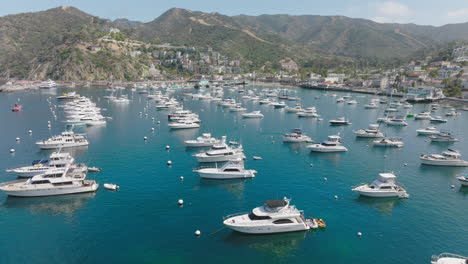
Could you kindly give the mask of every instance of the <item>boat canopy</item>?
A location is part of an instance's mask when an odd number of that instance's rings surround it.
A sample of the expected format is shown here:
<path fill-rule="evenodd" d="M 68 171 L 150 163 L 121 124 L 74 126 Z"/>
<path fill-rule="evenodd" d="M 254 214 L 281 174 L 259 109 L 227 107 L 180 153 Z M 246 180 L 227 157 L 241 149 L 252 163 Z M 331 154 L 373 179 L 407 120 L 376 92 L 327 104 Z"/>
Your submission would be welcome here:
<path fill-rule="evenodd" d="M 392 173 L 381 173 L 379 174 L 379 178 L 378 180 L 382 182 L 386 182 L 390 180 L 393 180 L 397 177 Z"/>
<path fill-rule="evenodd" d="M 283 200 L 268 200 L 265 202 L 266 206 L 267 206 L 271 208 L 278 207 L 283 207 L 287 205 L 287 201 Z"/>

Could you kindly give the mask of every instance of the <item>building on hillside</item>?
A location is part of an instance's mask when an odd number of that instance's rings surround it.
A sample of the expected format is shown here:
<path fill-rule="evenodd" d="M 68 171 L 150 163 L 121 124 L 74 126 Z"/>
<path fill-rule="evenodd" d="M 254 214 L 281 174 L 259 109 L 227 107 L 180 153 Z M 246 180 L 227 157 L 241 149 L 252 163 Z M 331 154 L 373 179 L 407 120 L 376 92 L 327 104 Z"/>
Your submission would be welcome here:
<path fill-rule="evenodd" d="M 438 70 L 438 77 L 442 79 L 455 77 L 460 71 L 461 70 L 460 67 L 456 66 L 454 67 L 443 67 Z"/>
<path fill-rule="evenodd" d="M 463 45 L 465 46 L 459 46 L 454 48 L 452 52 L 452 55 L 455 62 L 459 62 L 468 61 L 468 45 Z"/>

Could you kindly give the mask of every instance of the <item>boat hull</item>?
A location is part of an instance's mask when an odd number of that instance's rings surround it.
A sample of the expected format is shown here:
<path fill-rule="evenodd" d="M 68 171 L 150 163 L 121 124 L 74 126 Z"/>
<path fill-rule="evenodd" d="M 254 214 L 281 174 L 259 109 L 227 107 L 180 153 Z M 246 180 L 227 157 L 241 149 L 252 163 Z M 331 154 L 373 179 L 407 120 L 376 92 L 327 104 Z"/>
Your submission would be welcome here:
<path fill-rule="evenodd" d="M 321 152 L 325 153 L 334 152 L 344 152 L 348 151 L 347 148 L 342 146 L 338 147 L 329 147 L 327 148 L 320 145 L 319 146 L 313 145 L 307 147 L 313 152 Z"/>
<path fill-rule="evenodd" d="M 198 172 L 201 178 L 208 179 L 218 179 L 222 180 L 223 179 L 234 179 L 251 178 L 255 177 L 254 171 L 247 171 L 239 173 L 226 173 L 212 172 L 200 170 L 196 172 Z"/>
<path fill-rule="evenodd" d="M 404 192 L 384 192 L 370 191 L 358 190 L 354 190 L 362 196 L 377 198 L 382 198 L 397 197 L 401 197 L 406 195 L 406 193 Z"/>
<path fill-rule="evenodd" d="M 35 144 L 41 149 L 53 149 L 66 148 L 77 147 L 88 146 L 89 144 L 88 142 L 80 143 L 74 143 L 70 144 L 64 143 L 48 144 L 44 144 L 41 142 Z"/>
<path fill-rule="evenodd" d="M 225 162 L 233 160 L 243 159 L 246 157 L 242 154 L 244 153 L 237 153 L 233 155 L 222 155 L 216 156 L 196 155 L 197 160 L 199 163 L 218 162 Z"/>
<path fill-rule="evenodd" d="M 425 165 L 438 166 L 451 166 L 464 167 L 468 166 L 468 161 L 458 160 L 435 160 L 423 158 L 419 158 L 421 159 L 421 164 Z"/>
<path fill-rule="evenodd" d="M 8 196 L 23 197 L 31 197 L 48 196 L 52 196 L 72 194 L 91 192 L 95 192 L 98 188 L 100 184 L 94 183 L 88 186 L 75 186 L 59 188 L 42 189 L 32 190 L 3 190 Z"/>

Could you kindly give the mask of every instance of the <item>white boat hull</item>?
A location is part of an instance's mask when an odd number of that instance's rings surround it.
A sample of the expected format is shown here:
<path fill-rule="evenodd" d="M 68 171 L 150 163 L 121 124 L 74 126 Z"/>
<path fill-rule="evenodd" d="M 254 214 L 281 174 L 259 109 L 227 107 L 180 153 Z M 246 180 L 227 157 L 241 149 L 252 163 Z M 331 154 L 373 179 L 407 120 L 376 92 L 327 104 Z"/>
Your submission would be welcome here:
<path fill-rule="evenodd" d="M 224 225 L 229 228 L 236 231 L 241 233 L 254 234 L 264 234 L 283 233 L 290 232 L 305 231 L 310 229 L 310 226 L 305 223 L 299 223 L 283 224 L 279 225 L 269 224 L 253 226 L 243 226 L 234 224 L 229 222 L 230 218 L 224 221 Z"/>
<path fill-rule="evenodd" d="M 312 152 L 345 152 L 349 150 L 345 147 L 343 146 L 327 147 L 323 147 L 322 145 L 316 144 L 318 145 L 311 145 L 307 147 L 310 148 Z"/>
<path fill-rule="evenodd" d="M 61 195 L 74 194 L 80 193 L 93 192 L 97 190 L 100 184 L 95 183 L 88 186 L 77 186 L 63 187 L 59 188 L 57 187 L 46 189 L 47 188 L 41 189 L 15 190 L 3 190 L 8 196 L 25 197 L 51 196 Z"/>
<path fill-rule="evenodd" d="M 458 160 L 435 160 L 424 158 L 421 157 L 421 164 L 435 166 L 454 166 L 463 167 L 468 166 L 468 161 Z"/>
<path fill-rule="evenodd" d="M 44 144 L 40 142 L 39 142 L 35 144 L 41 149 L 53 149 L 68 148 L 73 147 L 88 146 L 89 144 L 88 142 L 76 143 L 60 143 L 48 144 Z"/>
<path fill-rule="evenodd" d="M 243 153 L 237 153 L 233 155 L 225 155 L 227 156 L 222 155 L 216 156 L 198 155 L 194 156 L 196 157 L 198 162 L 200 163 L 215 162 L 224 162 L 241 159 L 245 159 L 245 157 Z"/>
<path fill-rule="evenodd" d="M 361 195 L 364 196 L 368 197 L 381 198 L 397 197 L 401 197 L 406 195 L 406 192 L 387 192 L 371 191 L 357 190 L 353 190 L 355 191 Z"/>
<path fill-rule="evenodd" d="M 197 171 L 199 174 L 201 178 L 210 179 L 236 179 L 247 178 L 251 178 L 255 177 L 255 171 L 251 170 L 247 170 L 244 172 L 232 172 L 234 173 L 226 172 L 222 173 L 216 172 L 212 172 L 201 169 Z"/>

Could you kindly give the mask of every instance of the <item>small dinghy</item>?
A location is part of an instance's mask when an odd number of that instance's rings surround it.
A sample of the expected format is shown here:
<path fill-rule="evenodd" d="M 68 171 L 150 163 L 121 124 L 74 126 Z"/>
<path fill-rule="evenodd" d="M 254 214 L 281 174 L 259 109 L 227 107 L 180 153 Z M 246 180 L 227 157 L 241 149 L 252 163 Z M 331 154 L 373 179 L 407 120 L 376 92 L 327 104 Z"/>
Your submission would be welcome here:
<path fill-rule="evenodd" d="M 103 169 L 97 167 L 88 167 L 88 172 L 99 172 Z"/>
<path fill-rule="evenodd" d="M 253 160 L 262 160 L 263 158 L 259 156 L 253 156 Z"/>
<path fill-rule="evenodd" d="M 105 186 L 103 187 L 109 190 L 115 190 L 119 189 L 119 186 L 115 184 L 107 183 L 106 183 L 102 186 Z"/>

